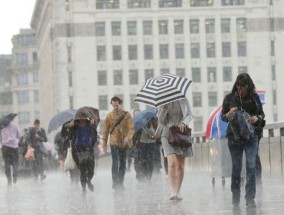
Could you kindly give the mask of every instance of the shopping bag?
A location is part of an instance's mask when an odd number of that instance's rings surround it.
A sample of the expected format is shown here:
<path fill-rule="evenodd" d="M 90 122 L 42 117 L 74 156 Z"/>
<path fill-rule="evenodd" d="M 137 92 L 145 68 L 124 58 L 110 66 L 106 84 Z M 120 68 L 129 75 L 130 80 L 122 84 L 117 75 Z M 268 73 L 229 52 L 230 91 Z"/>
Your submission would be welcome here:
<path fill-rule="evenodd" d="M 26 154 L 25 155 L 25 160 L 30 161 L 31 161 L 35 160 L 34 149 L 33 149 L 29 147 L 27 150 Z"/>
<path fill-rule="evenodd" d="M 76 168 L 76 164 L 73 158 L 72 153 L 71 147 L 70 146 L 67 150 L 67 154 L 66 158 L 64 162 L 64 171 L 68 171 L 72 170 Z"/>

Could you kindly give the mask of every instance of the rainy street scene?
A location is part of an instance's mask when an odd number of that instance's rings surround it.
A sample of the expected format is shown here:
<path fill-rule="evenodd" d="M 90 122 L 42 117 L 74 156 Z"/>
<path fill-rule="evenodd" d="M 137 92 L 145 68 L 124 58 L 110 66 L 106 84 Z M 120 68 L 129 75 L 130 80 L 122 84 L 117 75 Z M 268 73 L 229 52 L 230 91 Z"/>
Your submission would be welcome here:
<path fill-rule="evenodd" d="M 0 36 L 0 215 L 51 214 L 146 215 L 150 214 L 165 215 L 207 214 L 212 215 L 269 215 L 284 214 L 284 103 L 282 98 L 284 93 L 284 75 L 282 71 L 284 67 L 284 1 L 280 0 L 33 0 L 26 1 L 10 0 L 0 2 L 0 25 L 2 29 Z"/>

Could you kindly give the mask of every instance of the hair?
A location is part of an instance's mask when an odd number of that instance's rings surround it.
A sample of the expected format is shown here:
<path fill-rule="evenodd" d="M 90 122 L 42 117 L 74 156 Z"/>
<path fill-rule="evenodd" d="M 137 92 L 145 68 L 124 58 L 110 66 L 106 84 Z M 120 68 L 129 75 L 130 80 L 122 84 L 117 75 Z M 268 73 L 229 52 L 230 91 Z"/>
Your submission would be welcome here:
<path fill-rule="evenodd" d="M 40 120 L 39 119 L 35 119 L 34 121 L 34 125 L 39 124 L 40 124 Z"/>
<path fill-rule="evenodd" d="M 251 93 L 255 92 L 255 86 L 250 76 L 248 76 L 250 75 L 246 73 L 242 73 L 238 75 L 232 89 L 232 93 L 237 92 L 237 86 L 246 87 L 247 87 L 247 90 L 250 95 Z"/>
<path fill-rule="evenodd" d="M 111 98 L 111 102 L 109 103 L 112 103 L 112 101 L 117 102 L 120 104 L 124 103 L 123 102 L 123 101 L 120 97 L 116 96 L 115 96 Z"/>

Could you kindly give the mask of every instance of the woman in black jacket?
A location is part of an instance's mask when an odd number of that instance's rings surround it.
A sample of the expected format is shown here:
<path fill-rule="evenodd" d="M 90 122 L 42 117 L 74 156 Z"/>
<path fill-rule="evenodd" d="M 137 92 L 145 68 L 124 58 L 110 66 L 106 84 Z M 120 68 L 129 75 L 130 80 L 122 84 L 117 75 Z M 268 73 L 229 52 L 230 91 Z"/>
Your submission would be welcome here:
<path fill-rule="evenodd" d="M 223 102 L 222 117 L 222 121 L 230 122 L 227 131 L 228 144 L 232 160 L 231 190 L 233 196 L 232 200 L 233 206 L 239 206 L 240 200 L 240 186 L 241 178 L 242 160 L 243 152 L 245 152 L 246 158 L 246 177 L 247 177 L 245 190 L 246 205 L 249 207 L 256 207 L 255 199 L 256 187 L 255 164 L 256 166 L 256 156 L 258 148 L 258 129 L 254 129 L 254 130 L 248 139 L 240 137 L 236 137 L 237 129 L 232 127 L 230 120 L 233 118 L 236 111 L 242 109 L 249 114 L 249 122 L 256 128 L 259 126 L 264 118 L 264 114 L 259 96 L 255 91 L 255 86 L 250 76 L 246 73 L 242 73 L 237 76 L 235 83 L 230 94 L 226 95 Z"/>

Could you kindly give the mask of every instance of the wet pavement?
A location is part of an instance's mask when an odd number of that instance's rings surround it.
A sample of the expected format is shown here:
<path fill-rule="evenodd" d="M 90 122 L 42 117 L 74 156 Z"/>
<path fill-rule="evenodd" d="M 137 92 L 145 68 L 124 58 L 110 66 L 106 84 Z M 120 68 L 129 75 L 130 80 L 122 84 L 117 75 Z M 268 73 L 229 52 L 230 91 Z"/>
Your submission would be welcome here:
<path fill-rule="evenodd" d="M 114 192 L 111 187 L 111 174 L 109 162 L 100 161 L 99 167 L 93 179 L 95 191 L 83 194 L 79 184 L 71 184 L 70 180 L 67 174 L 56 172 L 47 172 L 47 179 L 44 181 L 36 181 L 31 178 L 19 178 L 17 184 L 9 188 L 3 174 L 0 175 L 0 214 L 70 214 L 78 214 L 119 215 L 136 214 L 147 215 L 151 214 L 164 215 L 207 214 L 213 215 L 226 214 L 284 214 L 284 178 L 280 176 L 278 177 L 271 177 L 265 171 L 262 184 L 257 187 L 257 208 L 252 210 L 246 209 L 244 198 L 244 185 L 242 188 L 242 195 L 240 209 L 234 210 L 231 205 L 230 179 L 226 177 L 226 182 L 223 187 L 221 178 L 216 178 L 216 183 L 214 187 L 211 182 L 211 176 L 209 171 L 196 171 L 186 170 L 184 181 L 181 192 L 184 201 L 177 202 L 173 202 L 169 200 L 170 191 L 167 177 L 162 171 L 160 174 L 154 175 L 151 182 L 143 183 L 136 181 L 134 171 L 134 169 L 126 173 L 125 182 L 125 190 Z"/>

